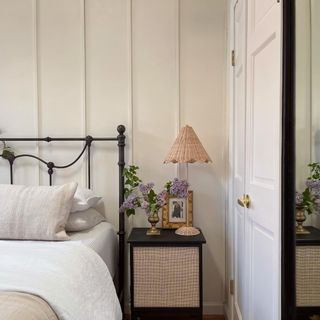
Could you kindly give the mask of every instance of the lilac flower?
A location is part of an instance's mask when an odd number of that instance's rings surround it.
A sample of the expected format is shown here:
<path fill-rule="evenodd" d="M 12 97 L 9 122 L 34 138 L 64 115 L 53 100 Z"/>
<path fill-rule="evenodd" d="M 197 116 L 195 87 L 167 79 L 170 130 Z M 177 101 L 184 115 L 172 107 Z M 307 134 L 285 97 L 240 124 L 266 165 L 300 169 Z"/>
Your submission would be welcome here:
<path fill-rule="evenodd" d="M 128 209 L 134 209 L 138 207 L 139 205 L 139 197 L 134 192 L 127 197 L 120 208 L 120 212 L 124 212 Z"/>
<path fill-rule="evenodd" d="M 139 185 L 139 188 L 140 192 L 144 195 L 148 194 L 154 186 L 154 183 L 152 182 L 148 183 L 146 185 L 142 184 Z"/>
<path fill-rule="evenodd" d="M 162 191 L 157 195 L 156 200 L 156 205 L 161 208 L 162 207 L 166 204 L 166 202 L 167 192 L 164 190 Z"/>
<path fill-rule="evenodd" d="M 310 193 L 314 200 L 314 209 L 315 213 L 319 214 L 320 212 L 320 180 L 316 179 L 308 179 L 305 183 L 310 192 Z"/>
<path fill-rule="evenodd" d="M 180 180 L 176 178 L 172 181 L 170 188 L 170 194 L 171 194 L 179 198 L 187 198 L 188 194 L 188 189 L 189 185 L 187 181 L 185 180 Z"/>
<path fill-rule="evenodd" d="M 141 204 L 141 208 L 145 210 L 149 207 L 149 205 L 147 201 L 143 201 Z"/>
<path fill-rule="evenodd" d="M 320 180 L 308 179 L 305 184 L 309 188 L 312 195 L 316 198 L 320 198 Z"/>
<path fill-rule="evenodd" d="M 296 193 L 296 207 L 301 207 L 303 204 L 303 195 L 301 193 L 297 192 Z"/>

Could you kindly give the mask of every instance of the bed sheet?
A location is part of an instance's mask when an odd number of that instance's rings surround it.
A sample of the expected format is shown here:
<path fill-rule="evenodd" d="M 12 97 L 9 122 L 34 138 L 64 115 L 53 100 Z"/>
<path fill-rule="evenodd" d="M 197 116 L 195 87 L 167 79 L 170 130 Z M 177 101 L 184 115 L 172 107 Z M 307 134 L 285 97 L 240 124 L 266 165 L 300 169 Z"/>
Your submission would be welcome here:
<path fill-rule="evenodd" d="M 68 233 L 71 239 L 70 241 L 79 241 L 96 252 L 100 256 L 107 266 L 112 277 L 114 278 L 117 272 L 118 256 L 118 238 L 116 233 L 113 227 L 110 223 L 106 222 L 102 222 L 92 228 L 84 231 L 78 232 Z"/>

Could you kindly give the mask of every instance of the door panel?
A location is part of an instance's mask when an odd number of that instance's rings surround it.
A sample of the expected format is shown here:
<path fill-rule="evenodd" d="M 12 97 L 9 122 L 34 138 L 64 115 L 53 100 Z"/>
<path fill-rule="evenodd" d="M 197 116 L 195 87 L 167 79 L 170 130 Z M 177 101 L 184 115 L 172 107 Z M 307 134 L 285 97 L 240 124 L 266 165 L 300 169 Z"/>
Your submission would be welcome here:
<path fill-rule="evenodd" d="M 272 235 L 266 230 L 257 225 L 253 224 L 252 233 L 252 277 L 251 294 L 252 298 L 250 307 L 253 315 L 252 319 L 266 320 L 275 319 L 270 316 L 274 313 L 275 304 L 274 306 L 273 295 L 268 293 L 273 292 L 273 283 L 277 280 L 273 277 L 277 276 L 273 271 L 271 266 L 274 258 L 273 247 L 274 240 Z"/>
<path fill-rule="evenodd" d="M 280 318 L 280 239 L 279 235 L 280 225 L 280 174 L 281 152 L 281 138 L 280 134 L 281 120 L 281 7 L 276 0 L 249 0 L 248 4 L 247 67 L 247 104 L 246 151 L 247 155 L 246 162 L 246 193 L 250 194 L 251 204 L 247 211 L 249 240 L 247 244 L 249 263 L 250 284 L 249 295 L 249 308 L 248 319 L 253 320 L 258 319 L 275 320 Z M 260 5 L 260 12 L 256 11 Z"/>
<path fill-rule="evenodd" d="M 276 1 L 274 0 L 253 0 L 252 3 L 253 9 L 254 11 L 252 12 L 253 16 L 252 22 L 254 22 L 254 27 L 256 28 L 259 23 L 263 21 L 264 18 L 272 8 L 275 5 Z"/>

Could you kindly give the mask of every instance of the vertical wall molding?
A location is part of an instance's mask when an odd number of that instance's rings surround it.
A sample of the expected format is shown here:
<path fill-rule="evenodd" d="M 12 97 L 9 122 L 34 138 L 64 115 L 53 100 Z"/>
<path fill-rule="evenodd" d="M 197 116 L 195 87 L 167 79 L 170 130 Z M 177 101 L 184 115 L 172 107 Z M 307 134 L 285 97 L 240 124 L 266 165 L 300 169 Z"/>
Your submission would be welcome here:
<path fill-rule="evenodd" d="M 86 48 L 86 0 L 81 0 L 81 19 L 82 47 L 82 83 L 82 98 L 81 96 L 82 102 L 81 110 L 82 112 L 82 135 L 85 136 L 87 135 L 87 83 L 86 79 L 87 73 Z M 87 165 L 83 161 L 82 168 L 82 175 L 83 185 L 87 185 L 88 179 L 87 169 Z"/>
<path fill-rule="evenodd" d="M 180 72 L 181 66 L 181 14 L 180 9 L 181 11 L 181 5 L 180 0 L 176 0 L 176 28 L 175 32 L 176 40 L 176 80 L 175 78 L 176 84 L 176 134 L 177 136 L 179 132 L 181 127 L 181 70 Z M 180 177 L 181 173 L 180 164 L 175 165 L 175 173 L 176 177 Z M 167 147 L 170 148 L 170 146 Z"/>
<path fill-rule="evenodd" d="M 130 158 L 126 160 L 129 164 L 134 162 L 134 141 L 133 118 L 133 79 L 133 33 L 132 12 L 133 0 L 127 0 L 127 27 L 128 41 L 127 45 L 128 51 L 128 104 L 128 123 L 127 134 L 130 146 L 129 156 Z"/>
<path fill-rule="evenodd" d="M 180 59 L 180 42 L 181 44 L 180 33 L 181 27 L 180 22 L 181 18 L 180 11 L 180 0 L 176 0 L 176 28 L 175 32 L 176 40 L 176 109 L 177 107 L 176 114 L 176 118 L 177 116 L 176 122 L 177 128 L 176 132 L 178 133 L 180 129 L 181 125 L 181 77 L 180 70 L 181 66 Z"/>
<path fill-rule="evenodd" d="M 38 30 L 39 23 L 38 22 L 38 0 L 33 0 L 33 56 L 34 72 L 33 76 L 34 82 L 34 112 L 36 127 L 36 135 L 39 137 L 41 133 L 40 132 L 41 110 L 40 112 L 41 104 L 41 100 L 39 86 L 40 81 L 39 76 L 40 78 L 39 71 L 39 61 Z M 40 184 L 40 163 L 38 163 L 37 168 L 38 184 Z M 36 142 L 35 146 L 37 155 L 40 156 L 40 151 L 39 142 Z"/>
<path fill-rule="evenodd" d="M 82 127 L 82 132 L 85 137 L 87 133 L 87 91 L 86 76 L 87 72 L 86 49 L 86 0 L 81 0 L 81 19 L 82 25 L 81 23 L 82 43 Z"/>

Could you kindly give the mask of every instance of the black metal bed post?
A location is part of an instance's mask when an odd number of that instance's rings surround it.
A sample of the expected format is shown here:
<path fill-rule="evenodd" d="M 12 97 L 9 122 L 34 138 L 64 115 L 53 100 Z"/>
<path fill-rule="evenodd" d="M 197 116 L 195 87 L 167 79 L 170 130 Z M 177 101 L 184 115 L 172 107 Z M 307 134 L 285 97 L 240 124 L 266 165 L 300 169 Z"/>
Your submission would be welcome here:
<path fill-rule="evenodd" d="M 125 260 L 125 219 L 124 212 L 119 212 L 119 233 L 118 231 L 119 239 L 119 280 L 118 287 L 119 285 L 118 294 L 122 310 L 124 312 L 124 276 L 125 268 L 124 270 Z M 125 136 L 124 134 L 125 130 L 125 126 L 120 125 L 116 128 L 119 134 L 117 137 L 118 140 L 119 156 L 118 164 L 119 168 L 119 209 L 122 204 L 124 200 L 124 179 L 123 172 L 125 164 Z"/>

